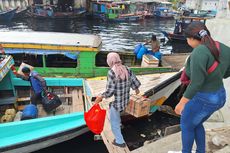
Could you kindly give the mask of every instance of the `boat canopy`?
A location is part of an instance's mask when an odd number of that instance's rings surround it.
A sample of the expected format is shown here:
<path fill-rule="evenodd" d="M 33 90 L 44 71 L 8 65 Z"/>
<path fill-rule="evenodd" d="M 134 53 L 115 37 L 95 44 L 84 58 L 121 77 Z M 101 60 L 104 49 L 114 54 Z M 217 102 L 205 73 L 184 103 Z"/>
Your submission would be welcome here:
<path fill-rule="evenodd" d="M 4 53 L 11 54 L 22 54 L 22 53 L 26 54 L 41 55 L 50 55 L 61 54 L 71 59 L 76 60 L 79 53 L 79 52 L 66 51 L 60 50 L 50 50 L 34 49 L 17 49 L 7 48 L 3 50 L 6 52 Z"/>
<path fill-rule="evenodd" d="M 96 35 L 84 34 L 66 33 L 50 32 L 30 32 L 26 31 L 28 32 L 0 32 L 1 37 L 0 39 L 0 43 L 3 44 L 20 44 L 43 45 L 62 46 L 82 47 L 87 48 L 99 48 L 102 42 L 101 38 L 100 37 Z"/>

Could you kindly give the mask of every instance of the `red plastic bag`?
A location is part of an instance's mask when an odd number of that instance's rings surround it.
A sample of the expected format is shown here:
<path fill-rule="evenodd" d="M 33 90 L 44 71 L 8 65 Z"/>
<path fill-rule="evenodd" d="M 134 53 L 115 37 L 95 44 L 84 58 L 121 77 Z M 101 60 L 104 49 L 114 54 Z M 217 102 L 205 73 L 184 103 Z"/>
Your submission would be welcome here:
<path fill-rule="evenodd" d="M 105 118 L 106 112 L 106 110 L 102 109 L 101 108 L 99 105 L 100 104 L 96 104 L 92 106 L 89 111 L 84 113 L 84 117 L 86 124 L 91 131 L 96 134 L 100 134 L 103 130 Z"/>
<path fill-rule="evenodd" d="M 190 80 L 186 73 L 185 68 L 184 68 L 181 74 L 180 80 L 182 84 L 187 85 L 190 83 Z"/>

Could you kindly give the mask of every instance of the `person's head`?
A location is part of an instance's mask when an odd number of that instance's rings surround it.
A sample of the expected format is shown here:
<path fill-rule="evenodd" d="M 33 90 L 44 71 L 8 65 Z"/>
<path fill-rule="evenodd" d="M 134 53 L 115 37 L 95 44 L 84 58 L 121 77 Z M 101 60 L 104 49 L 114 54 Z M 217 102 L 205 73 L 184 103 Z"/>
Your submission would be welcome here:
<path fill-rule="evenodd" d="M 157 39 L 155 34 L 153 34 L 151 38 L 152 41 L 156 41 Z"/>
<path fill-rule="evenodd" d="M 193 48 L 195 48 L 201 44 L 205 45 L 208 48 L 212 54 L 214 56 L 215 60 L 219 61 L 219 52 L 215 44 L 215 42 L 212 38 L 209 31 L 205 25 L 204 24 L 204 23 L 197 21 L 193 21 L 195 22 L 190 23 L 186 29 L 185 30 L 185 36 L 187 39 L 188 44 Z"/>
<path fill-rule="evenodd" d="M 108 54 L 107 57 L 107 63 L 110 68 L 111 68 L 116 64 L 121 64 L 122 63 L 120 57 L 118 53 L 112 52 Z"/>
<path fill-rule="evenodd" d="M 118 78 L 124 80 L 126 78 L 128 78 L 128 72 L 125 66 L 121 64 L 123 63 L 122 62 L 118 53 L 112 52 L 108 54 L 107 57 L 107 63 L 109 67 L 113 70 L 116 76 L 116 78 Z"/>
<path fill-rule="evenodd" d="M 22 68 L 22 71 L 25 76 L 29 76 L 30 72 L 30 69 L 29 68 L 25 66 L 25 67 Z"/>

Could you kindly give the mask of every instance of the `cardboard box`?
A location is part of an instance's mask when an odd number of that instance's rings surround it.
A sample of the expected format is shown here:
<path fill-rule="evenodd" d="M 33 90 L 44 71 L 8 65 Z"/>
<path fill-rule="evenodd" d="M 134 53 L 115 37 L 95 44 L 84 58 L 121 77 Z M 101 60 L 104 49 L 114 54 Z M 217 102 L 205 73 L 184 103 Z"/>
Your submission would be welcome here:
<path fill-rule="evenodd" d="M 142 67 L 158 67 L 159 61 L 155 56 L 147 54 L 148 55 L 143 55 L 141 66 Z"/>
<path fill-rule="evenodd" d="M 125 112 L 138 118 L 139 117 L 141 117 L 149 114 L 151 100 L 140 95 L 131 95 L 129 104 L 128 105 L 126 108 Z"/>
<path fill-rule="evenodd" d="M 27 67 L 32 71 L 34 68 L 34 67 L 28 64 L 22 62 L 17 72 L 19 74 L 24 75 L 22 72 L 22 68 L 26 66 Z"/>

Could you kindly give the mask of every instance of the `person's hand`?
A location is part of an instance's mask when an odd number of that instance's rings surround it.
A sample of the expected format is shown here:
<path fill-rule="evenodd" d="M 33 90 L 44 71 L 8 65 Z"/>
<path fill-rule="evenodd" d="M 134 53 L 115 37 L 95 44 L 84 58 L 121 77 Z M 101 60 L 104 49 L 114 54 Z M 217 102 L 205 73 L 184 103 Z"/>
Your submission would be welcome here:
<path fill-rule="evenodd" d="M 16 78 L 18 74 L 16 70 L 15 69 L 12 71 L 15 76 L 16 74 Z"/>
<path fill-rule="evenodd" d="M 181 114 L 184 109 L 185 105 L 185 104 L 190 100 L 184 97 L 182 97 L 180 101 L 176 106 L 174 111 L 175 111 L 176 114 L 181 115 Z"/>
<path fill-rule="evenodd" d="M 103 97 L 101 96 L 97 96 L 95 102 L 93 103 L 98 104 L 102 101 Z"/>
<path fill-rule="evenodd" d="M 147 40 L 146 39 L 144 45 L 148 45 L 151 41 Z"/>
<path fill-rule="evenodd" d="M 185 104 L 183 103 L 178 103 L 175 108 L 175 110 L 174 110 L 176 114 L 181 115 L 182 112 L 184 108 Z"/>
<path fill-rule="evenodd" d="M 140 90 L 138 89 L 135 90 L 136 95 L 138 95 L 140 92 Z"/>

